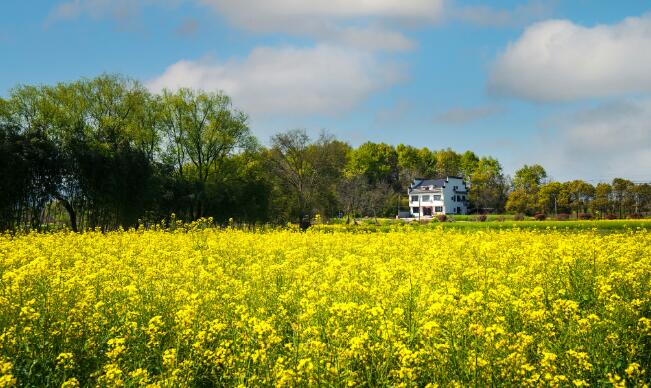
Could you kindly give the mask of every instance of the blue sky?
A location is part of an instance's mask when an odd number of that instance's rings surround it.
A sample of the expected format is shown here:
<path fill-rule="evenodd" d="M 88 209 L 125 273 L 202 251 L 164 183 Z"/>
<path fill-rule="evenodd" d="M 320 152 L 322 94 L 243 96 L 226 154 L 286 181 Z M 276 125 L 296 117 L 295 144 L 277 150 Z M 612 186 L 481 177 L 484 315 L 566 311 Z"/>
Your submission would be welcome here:
<path fill-rule="evenodd" d="M 651 31 L 651 5 L 648 1 L 598 2 L 584 0 L 475 2 L 446 0 L 92 0 L 26 1 L 11 0 L 0 3 L 0 96 L 6 96 L 15 84 L 48 84 L 108 73 L 122 73 L 144 82 L 152 91 L 183 86 L 223 91 L 232 96 L 235 106 L 249 113 L 251 130 L 265 143 L 273 133 L 302 126 L 315 135 L 322 128 L 355 145 L 368 141 L 473 151 L 498 158 L 510 174 L 523 164 L 541 163 L 553 178 L 564 180 L 578 178 L 596 182 L 620 176 L 639 181 L 651 181 Z"/>

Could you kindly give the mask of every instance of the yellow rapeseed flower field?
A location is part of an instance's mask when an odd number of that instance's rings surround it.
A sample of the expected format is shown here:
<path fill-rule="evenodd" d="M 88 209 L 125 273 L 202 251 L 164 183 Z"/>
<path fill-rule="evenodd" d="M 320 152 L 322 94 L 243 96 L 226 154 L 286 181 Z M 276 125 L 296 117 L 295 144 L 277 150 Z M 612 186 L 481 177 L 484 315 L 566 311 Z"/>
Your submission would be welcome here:
<path fill-rule="evenodd" d="M 651 233 L 640 230 L 615 233 L 511 230 L 471 232 L 442 228 L 396 230 L 385 233 L 360 233 L 278 230 L 262 232 L 192 228 L 168 230 L 35 234 L 0 237 L 0 386 L 239 386 L 427 386 L 509 385 L 514 386 L 585 386 L 590 385 L 645 386 L 651 377 Z"/>

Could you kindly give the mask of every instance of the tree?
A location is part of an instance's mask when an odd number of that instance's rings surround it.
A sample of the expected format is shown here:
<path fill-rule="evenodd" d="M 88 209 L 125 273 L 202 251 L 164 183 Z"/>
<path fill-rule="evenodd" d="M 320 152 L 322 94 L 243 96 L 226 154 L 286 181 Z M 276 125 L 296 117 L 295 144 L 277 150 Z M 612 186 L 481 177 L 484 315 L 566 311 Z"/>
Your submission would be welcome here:
<path fill-rule="evenodd" d="M 242 221 L 252 224 L 258 222 L 264 222 L 270 220 L 271 183 L 266 168 L 265 151 L 257 146 L 227 158 L 222 164 L 220 169 L 211 174 L 206 184 L 205 193 L 206 204 L 205 212 L 219 222 L 224 224 L 231 218 L 238 221 Z"/>
<path fill-rule="evenodd" d="M 535 204 L 534 198 L 531 194 L 527 193 L 524 189 L 514 189 L 509 195 L 505 207 L 506 210 L 510 212 L 521 213 L 527 213 L 531 214 L 533 209 L 532 204 Z"/>
<path fill-rule="evenodd" d="M 449 148 L 448 149 L 442 150 L 437 151 L 434 153 L 436 162 L 436 173 L 437 177 L 443 178 L 449 176 L 457 176 L 460 174 L 461 170 L 460 166 L 461 160 L 460 156 L 455 152 Z"/>
<path fill-rule="evenodd" d="M 564 196 L 562 183 L 558 182 L 548 182 L 540 186 L 537 197 L 537 203 L 538 211 L 547 214 L 558 214 L 560 209 L 562 213 L 567 204 L 568 199 Z"/>
<path fill-rule="evenodd" d="M 506 210 L 521 213 L 533 214 L 538 206 L 538 193 L 541 184 L 547 175 L 543 167 L 537 164 L 531 166 L 525 165 L 520 169 L 516 171 L 513 181 L 513 190 L 509 195 L 506 205 Z"/>
<path fill-rule="evenodd" d="M 379 182 L 374 185 L 369 187 L 367 191 L 363 196 L 363 205 L 368 215 L 374 217 L 376 224 L 377 222 L 378 213 L 384 209 L 394 193 L 390 184 L 386 182 Z"/>
<path fill-rule="evenodd" d="M 633 193 L 634 184 L 632 181 L 620 178 L 615 178 L 612 182 L 612 190 L 613 200 L 619 212 L 619 217 L 622 218 L 625 213 L 628 212 L 634 203 L 633 197 L 632 193 Z"/>
<path fill-rule="evenodd" d="M 298 220 L 303 228 L 307 228 L 316 209 L 321 206 L 321 200 L 327 195 L 334 194 L 335 186 L 347 159 L 348 147 L 325 133 L 321 134 L 317 141 L 313 143 L 304 129 L 295 129 L 272 136 L 272 146 L 269 152 L 269 159 L 274 173 L 279 183 L 280 202 L 285 206 L 289 206 L 289 213 L 290 217 Z"/>
<path fill-rule="evenodd" d="M 467 151 L 460 156 L 459 165 L 459 171 L 466 179 L 466 180 L 472 184 L 472 178 L 475 171 L 478 167 L 480 160 L 474 152 L 470 151 Z"/>
<path fill-rule="evenodd" d="M 419 149 L 418 152 L 421 173 L 422 177 L 438 177 L 438 168 L 437 164 L 438 162 L 436 153 L 425 147 Z"/>
<path fill-rule="evenodd" d="M 400 187 L 404 187 L 411 183 L 415 178 L 424 176 L 424 164 L 418 149 L 412 146 L 400 144 L 396 147 L 397 160 L 397 164 L 399 172 Z"/>
<path fill-rule="evenodd" d="M 506 180 L 502 172 L 502 167 L 496 159 L 484 157 L 478 161 L 473 170 L 470 182 L 469 193 L 469 198 L 472 205 L 478 212 L 484 209 L 491 208 L 498 211 L 503 209 L 507 195 L 507 188 Z"/>
<path fill-rule="evenodd" d="M 357 224 L 356 216 L 364 210 L 365 197 L 369 191 L 366 177 L 359 174 L 346 174 L 337 185 L 337 195 L 340 203 L 346 216 L 346 223 L 349 224 L 352 216 L 353 223 Z"/>
<path fill-rule="evenodd" d="M 645 210 L 649 210 L 651 203 L 651 184 L 646 183 L 640 184 L 633 186 L 632 193 L 634 201 L 634 212 L 639 213 Z"/>
<path fill-rule="evenodd" d="M 361 145 L 352 152 L 347 168 L 350 173 L 357 174 L 363 174 L 367 179 L 369 185 L 375 185 L 384 181 L 396 189 L 399 189 L 399 178 L 398 155 L 395 149 L 388 144 L 367 142 Z"/>
<path fill-rule="evenodd" d="M 547 176 L 546 172 L 542 166 L 536 164 L 531 166 L 525 165 L 520 169 L 516 171 L 513 181 L 513 185 L 515 189 L 521 189 L 530 194 L 535 194 L 538 190 L 540 185 Z"/>
<path fill-rule="evenodd" d="M 592 210 L 600 212 L 602 214 L 613 212 L 612 190 L 612 186 L 607 183 L 599 183 L 595 188 L 595 195 L 591 205 L 592 205 Z"/>
<path fill-rule="evenodd" d="M 211 173 L 220 168 L 225 159 L 236 151 L 247 147 L 252 143 L 246 115 L 232 108 L 230 98 L 220 93 L 198 92 L 183 88 L 174 93 L 165 90 L 162 99 L 162 115 L 163 125 L 168 142 L 167 157 L 176 165 L 178 174 L 181 179 L 190 179 L 194 184 L 192 217 L 197 218 L 204 215 L 205 208 L 204 187 Z M 187 168 L 189 163 L 192 169 Z"/>
<path fill-rule="evenodd" d="M 595 187 L 586 182 L 581 180 L 575 180 L 568 183 L 568 190 L 570 193 L 570 199 L 576 213 L 578 219 L 579 212 L 587 212 L 590 203 L 595 195 Z"/>
<path fill-rule="evenodd" d="M 34 229 L 40 229 L 43 223 L 47 221 L 47 215 L 43 213 L 47 208 L 48 203 L 59 181 L 61 164 L 58 152 L 52 143 L 41 133 L 33 132 L 21 133 L 20 129 L 4 123 L 0 123 L 0 181 L 4 185 L 0 193 L 0 228 L 4 230 L 24 225 Z"/>

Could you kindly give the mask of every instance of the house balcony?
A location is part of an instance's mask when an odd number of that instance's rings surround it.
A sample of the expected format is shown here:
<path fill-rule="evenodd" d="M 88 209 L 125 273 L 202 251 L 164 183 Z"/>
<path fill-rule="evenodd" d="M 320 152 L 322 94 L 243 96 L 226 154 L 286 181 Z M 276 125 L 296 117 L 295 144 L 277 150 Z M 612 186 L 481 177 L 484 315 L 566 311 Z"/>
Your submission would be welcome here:
<path fill-rule="evenodd" d="M 410 200 L 409 205 L 413 207 L 424 206 L 441 206 L 445 205 L 443 199 L 439 200 L 419 201 L 411 201 Z"/>

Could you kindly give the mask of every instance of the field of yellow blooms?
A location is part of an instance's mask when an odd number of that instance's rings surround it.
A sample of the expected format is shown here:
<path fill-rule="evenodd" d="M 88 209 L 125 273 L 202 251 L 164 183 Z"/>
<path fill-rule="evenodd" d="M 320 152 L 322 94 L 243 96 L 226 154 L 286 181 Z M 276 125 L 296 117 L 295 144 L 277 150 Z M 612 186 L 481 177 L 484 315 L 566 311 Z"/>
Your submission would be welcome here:
<path fill-rule="evenodd" d="M 191 228 L 170 230 L 8 235 L 0 236 L 0 386 L 194 386 L 269 386 L 413 386 L 438 385 L 585 386 L 590 385 L 645 386 L 651 375 L 651 233 L 640 229 L 616 233 L 508 230 L 466 231 L 440 228 L 395 230 L 384 233 L 359 233 L 277 230 L 262 232 Z"/>

